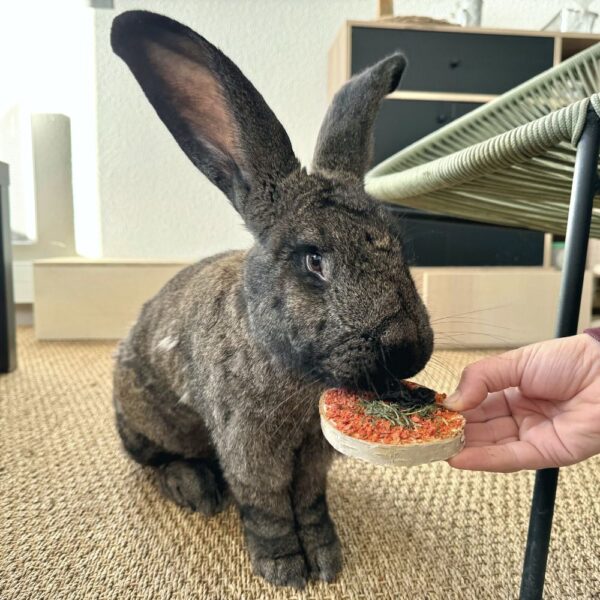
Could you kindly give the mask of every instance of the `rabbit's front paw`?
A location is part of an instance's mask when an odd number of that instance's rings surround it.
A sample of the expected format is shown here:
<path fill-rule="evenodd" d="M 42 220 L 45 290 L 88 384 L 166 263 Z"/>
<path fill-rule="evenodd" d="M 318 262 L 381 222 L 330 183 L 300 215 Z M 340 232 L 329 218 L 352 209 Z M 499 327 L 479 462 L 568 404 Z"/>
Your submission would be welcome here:
<path fill-rule="evenodd" d="M 307 580 L 307 572 L 306 563 L 302 548 L 294 527 L 294 521 L 278 517 L 256 507 L 243 506 L 241 510 L 245 528 L 245 535 L 253 569 L 255 573 L 273 584 L 281 586 L 289 586 L 301 589 L 305 587 Z"/>
<path fill-rule="evenodd" d="M 282 556 L 268 556 L 252 557 L 253 570 L 258 575 L 262 577 L 270 583 L 280 586 L 288 586 L 303 590 L 307 582 L 307 576 L 305 559 L 302 553 L 298 552 L 290 555 Z"/>
<path fill-rule="evenodd" d="M 312 505 L 296 514 L 299 527 L 298 533 L 304 550 L 311 578 L 318 579 L 328 582 L 332 582 L 342 569 L 342 554 L 341 547 L 334 524 L 329 515 L 324 495 L 320 496 Z"/>
<path fill-rule="evenodd" d="M 213 465 L 212 462 L 198 459 L 184 459 L 172 461 L 159 469 L 159 482 L 163 494 L 180 506 L 199 512 L 207 516 L 212 516 L 221 511 L 227 505 L 226 489 L 217 465 Z"/>
<path fill-rule="evenodd" d="M 316 546 L 306 550 L 306 558 L 308 565 L 311 578 L 315 579 L 319 579 L 329 583 L 334 581 L 341 570 L 342 566 L 342 554 L 340 542 L 337 537 L 332 541 L 320 546 Z"/>

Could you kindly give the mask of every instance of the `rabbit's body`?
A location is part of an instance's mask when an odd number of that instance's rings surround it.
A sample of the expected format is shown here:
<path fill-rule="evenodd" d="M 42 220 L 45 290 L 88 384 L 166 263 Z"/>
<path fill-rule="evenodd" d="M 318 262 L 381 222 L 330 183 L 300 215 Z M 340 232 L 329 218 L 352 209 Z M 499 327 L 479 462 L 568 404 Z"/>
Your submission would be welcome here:
<path fill-rule="evenodd" d="M 112 32 L 113 49 L 127 63 L 155 110 L 191 161 L 226 194 L 256 240 L 251 250 L 214 256 L 182 271 L 145 305 L 139 319 L 117 353 L 114 392 L 118 428 L 126 450 L 140 463 L 155 467 L 163 492 L 179 504 L 210 515 L 220 509 L 227 489 L 239 507 L 254 571 L 275 584 L 303 587 L 308 577 L 331 581 L 341 569 L 341 549 L 326 503 L 326 477 L 332 453 L 319 430 L 318 397 L 326 387 L 339 386 L 387 393 L 398 389 L 400 379 L 420 371 L 431 355 L 433 339 L 428 317 L 403 258 L 400 235 L 391 225 L 384 210 L 364 192 L 363 175 L 369 163 L 372 125 L 382 98 L 396 87 L 406 62 L 399 54 L 388 57 L 349 81 L 336 95 L 320 131 L 311 173 L 300 167 L 284 129 L 254 87 L 225 55 L 192 30 L 161 15 L 134 11 L 116 17 Z"/>
<path fill-rule="evenodd" d="M 116 411 L 123 428 L 146 438 L 157 451 L 186 458 L 216 458 L 216 447 L 220 456 L 233 456 L 237 448 L 247 450 L 249 443 L 267 456 L 257 456 L 257 463 L 263 467 L 275 453 L 281 458 L 287 454 L 290 462 L 307 434 L 319 431 L 317 399 L 324 386 L 282 367 L 281 362 L 256 344 L 250 332 L 244 297 L 243 270 L 246 252 L 231 252 L 204 260 L 184 269 L 145 305 L 137 322 L 119 348 L 115 373 L 114 398 Z M 147 448 L 135 449 L 132 438 L 130 450 L 142 462 L 164 462 L 162 458 L 147 454 Z M 228 475 L 243 480 L 243 474 L 234 460 L 224 466 Z M 276 473 L 266 470 L 254 476 L 274 477 Z"/>
<path fill-rule="evenodd" d="M 258 554 L 276 538 L 280 553 L 297 558 L 286 578 L 287 583 L 301 586 L 304 575 L 304 562 L 291 510 L 309 523 L 305 548 L 319 541 L 319 556 L 312 557 L 314 574 L 331 580 L 339 568 L 339 549 L 332 525 L 324 507 L 325 477 L 332 452 L 319 431 L 318 398 L 324 386 L 282 367 L 282 362 L 254 342 L 245 305 L 244 280 L 245 252 L 233 252 L 207 259 L 182 270 L 146 305 L 128 337 L 120 344 L 114 378 L 114 399 L 119 431 L 126 449 L 140 463 L 160 467 L 158 473 L 164 493 L 179 504 L 211 516 L 224 506 L 225 480 L 235 487 L 236 500 L 246 514 L 246 521 L 254 521 L 253 534 L 247 539 Z M 278 577 L 276 562 L 265 557 L 254 562 L 257 570 L 271 579 Z M 257 513 L 268 508 L 269 518 Z"/>

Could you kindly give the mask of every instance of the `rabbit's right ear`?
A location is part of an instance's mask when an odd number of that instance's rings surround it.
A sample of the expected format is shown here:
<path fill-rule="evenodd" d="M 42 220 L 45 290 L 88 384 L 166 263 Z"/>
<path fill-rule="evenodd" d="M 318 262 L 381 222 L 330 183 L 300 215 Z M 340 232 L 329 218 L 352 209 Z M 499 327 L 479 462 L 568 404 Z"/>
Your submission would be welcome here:
<path fill-rule="evenodd" d="M 112 49 L 127 64 L 161 119 L 192 162 L 217 186 L 225 193 L 248 224 L 261 229 L 268 225 L 265 221 L 271 217 L 274 209 L 269 193 L 274 183 L 299 167 L 287 134 L 260 94 L 231 60 L 206 40 L 187 27 L 164 16 L 144 11 L 129 11 L 114 18 L 111 34 Z M 248 207 L 245 202 L 251 190 L 258 191 L 265 205 Z"/>

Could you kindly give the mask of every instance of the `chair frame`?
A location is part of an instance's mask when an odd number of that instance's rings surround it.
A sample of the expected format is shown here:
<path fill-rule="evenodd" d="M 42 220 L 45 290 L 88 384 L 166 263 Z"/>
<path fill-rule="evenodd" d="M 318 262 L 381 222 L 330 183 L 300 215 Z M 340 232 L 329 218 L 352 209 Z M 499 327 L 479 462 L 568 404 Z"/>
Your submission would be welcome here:
<path fill-rule="evenodd" d="M 583 131 L 577 146 L 566 233 L 564 266 L 562 276 L 556 330 L 556 337 L 564 337 L 576 334 L 578 322 L 594 196 L 599 191 L 598 166 L 598 157 L 600 145 L 600 119 L 594 110 L 588 110 Z M 537 470 L 532 499 L 528 534 L 521 583 L 520 600 L 541 600 L 543 592 L 559 472 L 557 468 Z"/>

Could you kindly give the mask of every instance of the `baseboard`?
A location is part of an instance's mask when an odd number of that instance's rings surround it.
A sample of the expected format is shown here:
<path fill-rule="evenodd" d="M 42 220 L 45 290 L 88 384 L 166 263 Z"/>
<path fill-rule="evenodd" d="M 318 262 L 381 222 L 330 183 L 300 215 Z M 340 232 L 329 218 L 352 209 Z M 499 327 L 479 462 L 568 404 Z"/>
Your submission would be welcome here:
<path fill-rule="evenodd" d="M 440 348 L 476 348 L 517 346 L 553 337 L 561 275 L 559 271 L 542 267 L 456 268 L 431 268 L 420 267 L 412 270 L 415 281 L 429 311 L 436 336 L 436 346 Z M 137 317 L 143 303 L 157 292 L 172 276 L 189 263 L 184 261 L 49 259 L 34 263 L 35 313 L 35 332 L 39 339 L 117 339 L 124 336 Z M 586 272 L 584 283 L 580 316 L 580 330 L 589 325 L 591 319 L 592 293 L 592 275 Z"/>

